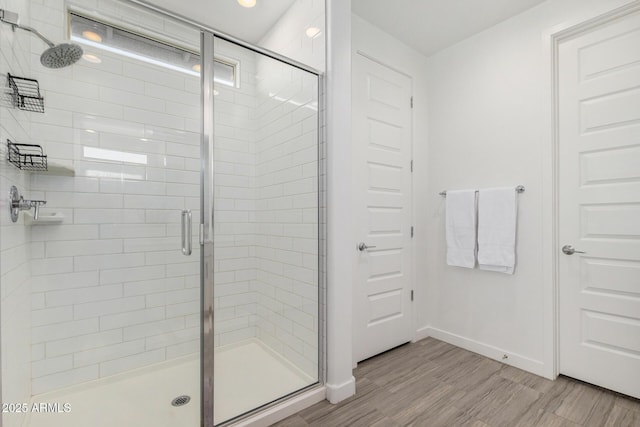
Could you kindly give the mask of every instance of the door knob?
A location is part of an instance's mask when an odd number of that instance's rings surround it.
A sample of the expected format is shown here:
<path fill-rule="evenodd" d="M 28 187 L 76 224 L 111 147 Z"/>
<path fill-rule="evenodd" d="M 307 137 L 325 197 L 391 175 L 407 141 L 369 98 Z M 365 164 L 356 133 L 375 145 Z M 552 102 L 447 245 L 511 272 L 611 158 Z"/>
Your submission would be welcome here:
<path fill-rule="evenodd" d="M 363 242 L 361 242 L 357 247 L 359 251 L 363 251 L 372 248 L 376 248 L 376 246 L 368 246 Z"/>
<path fill-rule="evenodd" d="M 571 245 L 566 245 L 562 247 L 562 252 L 567 255 L 572 255 L 575 253 L 581 253 L 583 254 L 587 252 L 575 250 L 575 248 Z"/>

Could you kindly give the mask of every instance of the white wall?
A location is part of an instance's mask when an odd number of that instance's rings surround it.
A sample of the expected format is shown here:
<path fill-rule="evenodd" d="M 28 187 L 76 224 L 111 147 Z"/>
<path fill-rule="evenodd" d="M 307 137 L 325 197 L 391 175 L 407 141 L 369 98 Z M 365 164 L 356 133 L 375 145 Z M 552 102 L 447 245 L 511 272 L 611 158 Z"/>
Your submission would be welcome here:
<path fill-rule="evenodd" d="M 554 376 L 552 282 L 550 272 L 550 201 L 551 141 L 550 34 L 623 4 L 624 0 L 564 0 L 549 1 L 430 57 L 428 64 L 429 153 L 427 183 L 420 192 L 427 208 L 424 214 L 428 251 L 425 271 L 428 287 L 426 310 L 430 324 L 429 334 L 497 359 L 509 355 L 505 362 L 547 377 Z M 437 194 L 442 190 L 524 184 L 527 191 L 519 196 L 519 213 L 516 273 L 512 276 L 445 266 L 444 199 Z"/>
<path fill-rule="evenodd" d="M 354 14 L 352 20 L 353 39 L 352 44 L 352 54 L 354 58 L 358 51 L 377 61 L 410 77 L 412 81 L 412 94 L 414 98 L 414 107 L 412 113 L 412 143 L 414 164 L 413 181 L 413 210 L 412 217 L 414 226 L 413 255 L 412 259 L 414 299 L 413 307 L 415 339 L 424 338 L 424 329 L 428 323 L 428 313 L 424 308 L 426 304 L 426 255 L 430 250 L 426 237 L 426 200 L 423 196 L 427 174 L 427 153 L 428 149 L 427 138 L 427 89 L 426 85 L 427 63 L 426 57 Z M 354 267 L 358 265 L 358 253 L 354 250 L 352 254 Z M 351 236 L 354 248 L 359 237 L 354 230 Z M 360 212 L 354 205 L 353 212 Z M 354 223 L 360 219 L 353 217 Z M 358 286 L 354 282 L 354 289 Z M 359 191 L 355 187 L 353 191 Z"/>
<path fill-rule="evenodd" d="M 352 374 L 352 290 L 351 185 L 351 108 L 351 0 L 327 0 L 327 67 L 325 84 L 326 92 L 326 107 L 324 135 L 326 135 L 327 172 L 327 279 L 326 302 L 326 359 L 327 369 L 326 376 L 327 398 L 331 403 L 336 403 L 347 398 L 355 393 L 355 379 Z"/>
<path fill-rule="evenodd" d="M 30 143 L 31 118 L 38 113 L 26 112 L 13 107 L 4 95 L 0 107 L 0 198 L 0 320 L 2 389 L 2 402 L 28 402 L 31 394 L 30 349 L 31 333 L 30 304 L 31 276 L 29 266 L 31 230 L 23 224 L 22 216 L 16 224 L 12 222 L 9 215 L 8 196 L 11 185 L 15 185 L 25 198 L 31 198 L 28 173 L 23 172 L 7 162 L 7 139 L 17 143 Z M 32 39 L 30 34 L 20 30 L 13 32 L 10 25 L 0 24 L 0 77 L 4 88 L 7 73 L 22 77 L 32 77 L 29 52 Z M 0 8 L 20 14 L 22 24 L 29 25 L 30 19 L 30 8 L 28 3 L 21 0 L 0 0 Z M 4 427 L 21 426 L 23 414 L 2 413 Z"/>

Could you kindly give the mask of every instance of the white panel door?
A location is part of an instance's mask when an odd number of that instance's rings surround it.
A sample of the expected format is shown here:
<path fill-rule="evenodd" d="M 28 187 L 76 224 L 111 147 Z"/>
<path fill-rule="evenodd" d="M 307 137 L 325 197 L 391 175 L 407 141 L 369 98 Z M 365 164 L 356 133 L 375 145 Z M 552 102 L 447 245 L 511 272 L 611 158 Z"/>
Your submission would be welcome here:
<path fill-rule="evenodd" d="M 634 13 L 596 27 L 561 43 L 559 49 L 559 246 L 572 245 L 577 253 L 566 247 L 559 254 L 560 373 L 626 394 L 640 398 L 640 13 Z"/>
<path fill-rule="evenodd" d="M 356 53 L 353 65 L 353 79 L 354 193 L 357 240 L 370 248 L 353 248 L 358 254 L 354 300 L 354 359 L 359 361 L 409 341 L 413 338 L 411 300 L 411 200 L 412 196 L 411 161 L 411 78 Z"/>

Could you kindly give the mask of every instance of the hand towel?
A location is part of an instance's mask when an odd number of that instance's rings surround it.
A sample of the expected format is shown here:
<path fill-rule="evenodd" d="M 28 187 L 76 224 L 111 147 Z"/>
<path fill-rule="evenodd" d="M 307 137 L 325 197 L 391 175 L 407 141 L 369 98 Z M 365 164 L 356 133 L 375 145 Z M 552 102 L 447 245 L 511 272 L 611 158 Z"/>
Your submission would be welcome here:
<path fill-rule="evenodd" d="M 506 188 L 492 188 L 479 191 L 478 202 L 478 263 L 480 269 L 501 272 L 507 274 L 514 274 L 517 214 L 517 197 L 514 187 Z"/>
<path fill-rule="evenodd" d="M 471 268 L 475 268 L 476 244 L 476 226 L 477 222 L 476 207 L 476 190 L 461 190 L 459 191 L 448 191 L 446 195 L 446 210 L 445 214 L 446 228 L 447 254 L 447 265 Z"/>

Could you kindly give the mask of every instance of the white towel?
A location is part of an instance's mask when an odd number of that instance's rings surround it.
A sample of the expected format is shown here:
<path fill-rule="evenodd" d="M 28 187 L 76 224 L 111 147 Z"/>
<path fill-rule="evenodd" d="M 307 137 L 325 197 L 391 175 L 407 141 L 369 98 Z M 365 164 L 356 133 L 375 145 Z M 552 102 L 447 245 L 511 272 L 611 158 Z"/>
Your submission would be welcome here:
<path fill-rule="evenodd" d="M 446 195 L 446 230 L 447 252 L 447 265 L 471 268 L 475 268 L 476 242 L 476 190 L 461 190 L 459 191 L 448 191 Z"/>
<path fill-rule="evenodd" d="M 515 265 L 516 225 L 517 221 L 517 199 L 514 187 L 507 188 L 492 188 L 479 191 L 478 204 L 478 263 L 480 269 L 501 272 L 507 274 L 513 274 Z"/>

